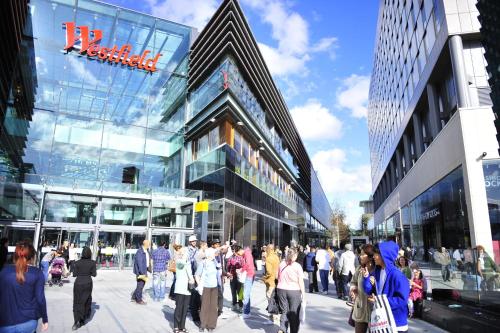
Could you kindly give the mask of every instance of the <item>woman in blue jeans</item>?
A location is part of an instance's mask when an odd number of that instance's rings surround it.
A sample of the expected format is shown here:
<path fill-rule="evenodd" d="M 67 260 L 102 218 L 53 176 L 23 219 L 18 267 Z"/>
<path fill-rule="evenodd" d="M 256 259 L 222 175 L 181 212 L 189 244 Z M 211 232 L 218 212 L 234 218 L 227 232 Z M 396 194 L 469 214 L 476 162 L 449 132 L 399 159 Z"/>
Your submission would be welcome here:
<path fill-rule="evenodd" d="M 244 295 L 243 304 L 243 313 L 242 318 L 245 319 L 249 318 L 251 316 L 250 313 L 251 308 L 250 299 L 252 286 L 254 281 L 255 273 L 255 269 L 253 257 L 250 248 L 246 247 L 244 251 L 243 258 L 244 258 L 243 263 L 241 270 L 241 274 L 246 274 L 246 278 L 244 284 L 243 291 Z"/>
<path fill-rule="evenodd" d="M 46 303 L 44 292 L 45 278 L 41 270 L 33 266 L 33 262 L 35 251 L 31 243 L 27 241 L 17 243 L 14 255 L 14 265 L 6 265 L 0 272 L 0 303 L 2 306 L 0 313 L 0 333 L 32 333 L 36 330 L 38 323 L 38 319 L 42 317 L 42 330 L 48 330 L 48 323 Z"/>

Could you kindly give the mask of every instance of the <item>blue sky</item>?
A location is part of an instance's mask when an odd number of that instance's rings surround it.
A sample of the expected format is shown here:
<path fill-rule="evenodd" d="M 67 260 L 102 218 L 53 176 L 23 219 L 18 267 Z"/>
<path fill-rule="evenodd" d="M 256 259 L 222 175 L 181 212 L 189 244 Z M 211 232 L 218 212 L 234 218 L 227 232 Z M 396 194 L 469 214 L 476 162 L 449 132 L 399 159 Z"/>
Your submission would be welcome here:
<path fill-rule="evenodd" d="M 359 201 L 369 197 L 371 189 L 366 111 L 369 82 L 373 60 L 373 51 L 379 1 L 373 0 L 344 1 L 340 0 L 239 0 L 270 70 L 284 96 L 328 197 L 330 201 L 340 204 L 346 209 L 348 222 L 352 224 L 358 223 L 362 212 L 358 205 Z M 202 29 L 222 0 L 104 0 L 108 2 Z"/>

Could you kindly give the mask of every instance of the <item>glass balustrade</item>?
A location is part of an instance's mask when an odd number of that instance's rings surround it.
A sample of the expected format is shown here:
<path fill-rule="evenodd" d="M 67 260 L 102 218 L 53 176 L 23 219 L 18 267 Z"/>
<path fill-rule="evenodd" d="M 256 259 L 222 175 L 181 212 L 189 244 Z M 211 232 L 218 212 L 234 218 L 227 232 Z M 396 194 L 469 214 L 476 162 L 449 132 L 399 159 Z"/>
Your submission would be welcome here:
<path fill-rule="evenodd" d="M 304 202 L 300 199 L 297 202 L 265 176 L 262 173 L 227 144 L 223 145 L 201 157 L 187 166 L 188 180 L 190 183 L 207 175 L 221 168 L 225 167 L 237 174 L 293 211 L 293 212 L 306 211 Z"/>
<path fill-rule="evenodd" d="M 188 115 L 188 120 L 191 119 L 204 109 L 205 107 L 225 90 L 229 89 L 241 104 L 245 111 L 262 131 L 265 137 L 293 173 L 295 177 L 299 176 L 298 168 L 294 165 L 292 156 L 288 150 L 283 148 L 283 141 L 273 128 L 266 123 L 266 117 L 265 112 L 245 81 L 242 76 L 237 66 L 231 58 L 227 58 L 198 89 L 193 92 L 191 96 L 191 109 Z"/>

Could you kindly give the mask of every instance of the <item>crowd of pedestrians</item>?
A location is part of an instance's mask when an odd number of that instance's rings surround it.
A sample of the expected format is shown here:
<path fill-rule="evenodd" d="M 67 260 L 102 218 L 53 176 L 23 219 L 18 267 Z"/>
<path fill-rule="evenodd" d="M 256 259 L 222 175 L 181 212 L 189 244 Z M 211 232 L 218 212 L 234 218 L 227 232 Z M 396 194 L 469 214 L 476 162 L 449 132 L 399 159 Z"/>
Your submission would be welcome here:
<path fill-rule="evenodd" d="M 191 235 L 187 247 L 175 243 L 170 250 L 163 241 L 152 250 L 150 242 L 145 239 L 135 255 L 133 269 L 136 284 L 130 299 L 138 305 L 146 305 L 143 295 L 144 286 L 152 274 L 152 299 L 156 302 L 164 301 L 166 295 L 168 271 L 175 275 L 170 289 L 170 298 L 175 301 L 173 324 L 174 333 L 185 332 L 188 315 L 201 332 L 216 330 L 218 319 L 224 311 L 224 285 L 230 285 L 232 311 L 239 313 L 243 321 L 252 317 L 252 289 L 256 278 L 257 266 L 263 266 L 261 281 L 265 284 L 268 318 L 262 325 L 276 325 L 278 333 L 298 333 L 306 305 L 306 291 L 313 293 L 329 294 L 329 279 L 332 278 L 336 288 L 336 296 L 352 308 L 350 317 L 346 319 L 357 333 L 367 332 L 380 319 L 379 310 L 387 314 L 382 319 L 393 323 L 392 332 L 406 332 L 408 328 L 408 318 L 421 315 L 423 302 L 427 288 L 427 280 L 417 263 L 412 261 L 412 251 L 400 248 L 394 241 L 387 241 L 376 244 L 366 244 L 353 251 L 352 244 L 347 244 L 341 249 L 313 245 L 288 247 L 281 251 L 272 244 L 265 245 L 260 252 L 257 248 L 243 247 L 235 241 L 223 245 L 217 238 L 207 244 Z M 5 245 L 0 248 L 0 300 L 2 307 L 0 314 L 0 332 L 34 332 L 41 318 L 43 331 L 49 328 L 44 290 L 50 276 L 58 275 L 53 270 L 54 263 L 59 261 L 68 266 L 75 279 L 73 286 L 73 307 L 74 323 L 71 329 L 78 330 L 91 318 L 92 290 L 97 265 L 89 247 L 83 247 L 79 261 L 72 244 L 64 242 L 62 247 L 48 252 L 39 261 L 40 269 L 34 266 L 35 251 L 29 240 L 17 243 L 11 264 L 7 264 L 7 249 Z M 448 281 L 450 277 L 449 266 L 453 259 L 465 271 L 467 252 L 454 252 L 451 256 L 444 247 L 432 254 L 435 262 L 441 265 L 442 281 Z M 497 266 L 479 245 L 476 271 L 485 281 L 497 271 Z"/>

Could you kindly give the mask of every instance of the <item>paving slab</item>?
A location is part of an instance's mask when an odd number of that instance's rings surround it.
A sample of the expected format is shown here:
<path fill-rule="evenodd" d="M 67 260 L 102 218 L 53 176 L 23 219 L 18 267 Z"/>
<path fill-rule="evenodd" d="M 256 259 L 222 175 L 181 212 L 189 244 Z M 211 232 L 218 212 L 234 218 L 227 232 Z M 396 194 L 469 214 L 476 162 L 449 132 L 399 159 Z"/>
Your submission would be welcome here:
<path fill-rule="evenodd" d="M 135 278 L 131 271 L 127 270 L 119 271 L 107 271 L 99 270 L 97 276 L 94 280 L 92 315 L 90 321 L 76 332 L 85 333 L 121 333 L 128 332 L 132 333 L 173 332 L 173 315 L 175 303 L 168 299 L 162 302 L 152 302 L 152 278 L 147 282 L 144 293 L 147 305 L 140 305 L 130 302 L 130 296 L 135 287 Z M 306 322 L 301 325 L 300 332 L 330 333 L 335 332 L 354 332 L 353 328 L 348 325 L 347 321 L 350 309 L 345 302 L 335 298 L 333 284 L 330 284 L 331 295 L 307 294 Z M 265 286 L 261 281 L 256 281 L 252 289 L 252 317 L 244 320 L 236 313 L 231 310 L 231 298 L 229 284 L 226 284 L 225 293 L 224 313 L 219 317 L 216 332 L 224 333 L 247 332 L 258 332 L 275 333 L 279 330 L 277 325 L 264 325 L 264 321 L 268 318 L 266 310 Z M 55 286 L 46 288 L 46 296 L 48 305 L 49 327 L 48 332 L 70 332 L 73 324 L 72 306 L 73 292 L 73 278 L 68 278 L 62 287 Z M 446 332 L 428 323 L 419 320 L 409 320 L 410 332 Z M 188 313 L 186 328 L 191 332 L 198 332 L 197 328 L 191 320 Z M 171 286 L 172 276 L 168 277 L 167 286 Z"/>

